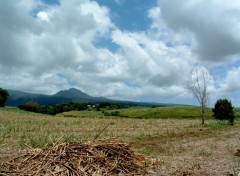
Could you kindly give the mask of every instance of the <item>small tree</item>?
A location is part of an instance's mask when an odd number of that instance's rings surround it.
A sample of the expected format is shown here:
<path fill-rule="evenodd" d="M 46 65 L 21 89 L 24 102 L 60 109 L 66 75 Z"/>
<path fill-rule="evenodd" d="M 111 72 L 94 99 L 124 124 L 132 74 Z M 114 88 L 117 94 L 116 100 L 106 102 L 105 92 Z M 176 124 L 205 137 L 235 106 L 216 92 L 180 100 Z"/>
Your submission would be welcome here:
<path fill-rule="evenodd" d="M 7 100 L 9 96 L 8 91 L 4 89 L 0 88 L 0 107 L 4 107 Z"/>
<path fill-rule="evenodd" d="M 233 110 L 235 108 L 232 105 L 232 103 L 226 99 L 220 99 L 216 101 L 214 109 L 212 110 L 213 112 L 213 117 L 214 115 L 215 119 L 222 120 L 228 120 L 231 125 L 235 124 L 234 123 L 234 118 L 235 118 Z"/>
<path fill-rule="evenodd" d="M 187 85 L 190 90 L 193 94 L 195 98 L 197 98 L 198 101 L 201 107 L 202 119 L 202 128 L 204 127 L 205 121 L 205 114 L 207 111 L 207 109 L 209 98 L 207 90 L 207 87 L 211 79 L 211 76 L 209 72 L 205 67 L 201 66 L 195 66 L 190 72 L 188 77 L 187 78 Z"/>
<path fill-rule="evenodd" d="M 38 112 L 37 111 L 39 108 L 39 104 L 37 102 L 30 101 L 26 102 L 24 105 L 21 105 L 17 106 L 21 109 L 28 111 L 34 112 Z"/>

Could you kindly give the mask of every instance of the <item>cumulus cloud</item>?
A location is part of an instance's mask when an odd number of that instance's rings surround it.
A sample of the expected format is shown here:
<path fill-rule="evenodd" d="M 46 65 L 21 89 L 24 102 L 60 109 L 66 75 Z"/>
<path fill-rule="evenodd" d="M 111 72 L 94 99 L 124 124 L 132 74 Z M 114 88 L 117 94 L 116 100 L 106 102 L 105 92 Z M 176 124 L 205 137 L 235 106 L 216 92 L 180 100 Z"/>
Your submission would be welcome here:
<path fill-rule="evenodd" d="M 197 58 L 213 61 L 223 60 L 237 54 L 239 45 L 233 46 L 238 43 L 240 39 L 237 34 L 239 27 L 239 19 L 233 5 L 224 6 L 216 1 L 212 1 L 206 5 L 201 1 L 188 0 L 180 3 L 176 1 L 164 1 L 158 0 L 158 6 L 149 9 L 147 18 L 151 21 L 148 29 L 144 31 L 129 31 L 119 29 L 110 18 L 111 13 L 108 7 L 100 5 L 97 1 L 85 0 L 62 0 L 56 5 L 45 4 L 39 0 L 20 0 L 16 2 L 10 1 L 0 2 L 0 71 L 0 84 L 7 88 L 40 93 L 52 94 L 60 90 L 75 87 L 94 96 L 104 96 L 110 98 L 128 100 L 147 100 L 151 97 L 162 99 L 190 98 L 186 90 L 185 79 L 192 66 L 202 61 Z M 215 88 L 216 81 L 212 83 L 209 90 L 213 92 L 217 90 L 235 91 L 240 87 L 233 82 L 239 77 L 239 68 L 235 68 L 226 74 L 223 83 L 218 85 L 219 89 Z M 107 46 L 96 46 L 96 41 L 100 41 L 106 39 L 117 48 L 113 50 Z M 201 13 L 201 7 L 205 9 L 206 13 Z M 120 4 L 125 1 L 114 1 Z M 218 23 L 219 17 L 223 20 Z M 239 6 L 235 0 L 234 5 Z"/>
<path fill-rule="evenodd" d="M 222 61 L 233 57 L 240 54 L 240 39 L 238 33 L 240 26 L 240 13 L 239 15 L 240 4 L 238 0 L 235 0 L 230 3 L 216 0 L 210 1 L 204 1 L 188 0 L 184 1 L 172 0 L 170 1 L 158 0 L 158 4 L 161 11 L 161 17 L 168 26 L 173 30 L 177 32 L 185 31 L 189 31 L 193 33 L 197 43 L 195 50 L 201 60 L 206 60 L 214 62 Z M 151 14 L 154 15 L 154 10 Z"/>
<path fill-rule="evenodd" d="M 220 86 L 220 90 L 224 92 L 232 92 L 239 91 L 240 89 L 240 85 L 238 81 L 240 76 L 240 67 L 236 68 L 233 68 L 228 71 L 226 77 L 221 81 Z"/>
<path fill-rule="evenodd" d="M 18 3 L 8 2 L 0 7 L 6 9 L 6 5 L 8 5 L 8 10 L 1 10 L 1 16 L 10 16 L 10 18 L 1 19 L 1 23 L 5 27 L 1 29 L 1 46 L 4 46 L 3 51 L 4 51 L 1 55 L 1 64 L 7 65 L 8 64 L 12 66 L 16 64 L 18 67 L 21 62 L 25 67 L 27 63 L 34 66 L 34 62 L 39 65 L 49 65 L 53 66 L 54 64 L 59 65 L 58 63 L 72 64 L 81 56 L 77 56 L 77 50 L 84 50 L 92 47 L 92 41 L 96 35 L 103 35 L 107 33 L 112 24 L 109 17 L 107 8 L 99 6 L 95 1 L 75 1 L 62 1 L 59 6 L 51 6 L 38 12 L 35 17 L 32 13 L 36 9 L 38 4 L 33 1 L 29 1 L 32 6 L 28 5 L 25 8 L 25 1 L 19 1 Z"/>
<path fill-rule="evenodd" d="M 177 47 L 173 50 L 171 47 L 167 47 L 164 43 L 158 40 L 154 40 L 148 37 L 147 33 L 136 33 L 130 32 L 114 31 L 113 36 L 113 41 L 117 44 L 121 46 L 121 52 L 128 60 L 128 66 L 132 69 L 128 70 L 136 82 L 139 82 L 149 84 L 149 83 L 160 87 L 165 86 L 176 84 L 182 81 L 183 77 L 179 76 L 178 72 L 186 73 L 190 65 L 191 53 L 186 47 L 182 46 Z"/>
<path fill-rule="evenodd" d="M 184 78 L 182 75 L 186 74 L 192 61 L 192 56 L 189 47 L 179 44 L 175 45 L 175 48 L 166 44 L 161 37 L 153 37 L 154 31 L 138 32 L 121 31 L 111 20 L 108 8 L 100 5 L 94 1 L 61 0 L 59 4 L 54 6 L 45 4 L 40 1 L 34 1 L 28 0 L 29 5 L 25 6 L 24 0 L 17 3 L 8 2 L 8 11 L 1 11 L 1 16 L 11 15 L 15 21 L 10 21 L 12 26 L 5 26 L 6 30 L 0 28 L 1 45 L 6 47 L 0 49 L 6 52 L 1 53 L 0 67 L 6 68 L 0 75 L 14 81 L 6 83 L 3 78 L 0 83 L 9 88 L 17 89 L 34 92 L 40 92 L 50 94 L 64 88 L 76 87 L 92 95 L 100 95 L 118 99 L 137 100 L 139 96 L 148 95 L 167 97 L 182 95 Z M 120 48 L 114 52 L 106 48 L 96 47 L 93 42 L 100 37 L 107 37 Z M 1 19 L 6 25 L 11 25 L 2 19 Z M 24 80 L 19 83 L 22 78 Z M 12 13 L 8 14 L 10 10 Z"/>
<path fill-rule="evenodd" d="M 106 35 L 113 26 L 109 17 L 109 13 L 107 8 L 100 5 L 93 1 L 77 1 L 73 0 L 69 1 L 62 0 L 59 6 L 49 6 L 39 1 L 34 1 L 28 0 L 24 1 L 12 2 L 8 1 L 0 4 L 0 10 L 1 16 L 0 21 L 1 25 L 0 34 L 0 44 L 1 48 L 0 59 L 0 64 L 3 69 L 1 75 L 13 75 L 13 78 L 21 73 L 38 77 L 43 78 L 45 73 L 49 73 L 56 72 L 56 70 L 63 70 L 68 67 L 76 70 L 82 66 L 88 66 L 90 71 L 95 70 L 94 60 L 100 51 L 99 51 L 94 47 L 93 42 L 97 36 Z"/>

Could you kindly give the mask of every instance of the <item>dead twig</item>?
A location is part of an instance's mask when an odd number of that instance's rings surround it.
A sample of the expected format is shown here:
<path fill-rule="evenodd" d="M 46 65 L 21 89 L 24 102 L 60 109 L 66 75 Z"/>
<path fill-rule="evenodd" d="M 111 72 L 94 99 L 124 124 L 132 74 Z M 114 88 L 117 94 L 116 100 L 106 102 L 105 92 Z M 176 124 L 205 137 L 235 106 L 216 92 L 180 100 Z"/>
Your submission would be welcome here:
<path fill-rule="evenodd" d="M 95 137 L 93 141 L 95 141 L 102 133 L 107 127 L 111 125 L 111 123 L 110 123 L 106 125 Z"/>

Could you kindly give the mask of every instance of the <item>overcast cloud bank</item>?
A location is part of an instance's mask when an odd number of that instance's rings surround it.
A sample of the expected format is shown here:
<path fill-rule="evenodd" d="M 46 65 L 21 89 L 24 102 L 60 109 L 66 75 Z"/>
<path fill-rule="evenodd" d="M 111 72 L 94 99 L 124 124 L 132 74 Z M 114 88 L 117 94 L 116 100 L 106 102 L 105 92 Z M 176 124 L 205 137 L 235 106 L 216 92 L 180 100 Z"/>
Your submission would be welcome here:
<path fill-rule="evenodd" d="M 240 39 L 239 35 L 240 27 L 240 3 L 236 0 L 231 3 L 224 3 L 217 0 L 205 1 L 188 0 L 184 1 L 171 0 L 167 1 L 161 0 L 156 1 L 156 5 L 146 11 L 146 17 L 151 24 L 146 31 L 132 31 L 120 29 L 113 21 L 111 8 L 89 0 L 61 0 L 59 4 L 51 5 L 35 0 L 20 0 L 18 1 L 0 1 L 0 83 L 1 87 L 38 93 L 53 94 L 60 90 L 75 87 L 80 89 L 93 96 L 103 96 L 116 99 L 140 101 L 178 102 L 195 104 L 196 100 L 190 101 L 192 96 L 186 87 L 186 78 L 191 68 L 195 65 L 202 65 L 208 68 L 214 79 L 209 86 L 209 90 L 212 102 L 219 98 L 226 97 L 232 100 L 235 106 L 239 106 L 240 85 L 238 81 L 240 74 Z M 95 44 L 107 41 L 107 45 Z M 125 1 L 115 1 L 120 5 Z"/>

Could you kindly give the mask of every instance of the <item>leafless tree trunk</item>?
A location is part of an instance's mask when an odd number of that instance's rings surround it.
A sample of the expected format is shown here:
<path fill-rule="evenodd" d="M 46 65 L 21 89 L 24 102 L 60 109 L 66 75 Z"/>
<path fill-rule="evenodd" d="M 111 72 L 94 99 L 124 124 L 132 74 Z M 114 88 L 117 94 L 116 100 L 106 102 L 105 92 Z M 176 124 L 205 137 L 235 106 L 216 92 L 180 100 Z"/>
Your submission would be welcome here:
<path fill-rule="evenodd" d="M 205 67 L 201 66 L 195 66 L 191 71 L 187 79 L 187 83 L 188 87 L 193 94 L 197 99 L 201 107 L 202 119 L 202 128 L 204 127 L 205 119 L 205 112 L 206 114 L 209 98 L 207 91 L 207 87 L 209 82 L 211 78 L 211 76 L 207 69 Z"/>

